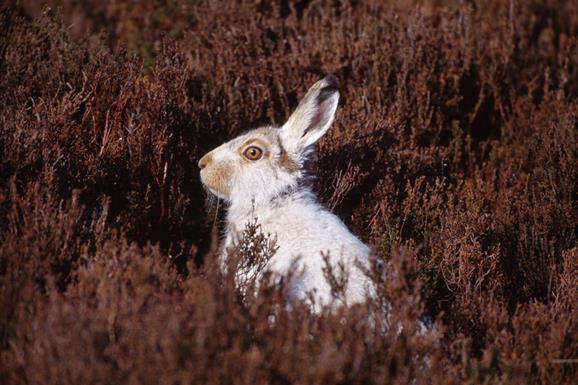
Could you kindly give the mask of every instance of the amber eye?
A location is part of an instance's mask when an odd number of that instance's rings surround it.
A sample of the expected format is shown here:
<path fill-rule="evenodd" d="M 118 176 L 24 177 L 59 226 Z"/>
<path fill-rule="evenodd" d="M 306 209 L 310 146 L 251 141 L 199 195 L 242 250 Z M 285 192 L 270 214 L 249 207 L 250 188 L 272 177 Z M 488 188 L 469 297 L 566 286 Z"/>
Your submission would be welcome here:
<path fill-rule="evenodd" d="M 262 157 L 263 153 L 263 150 L 256 146 L 249 146 L 244 150 L 243 155 L 246 158 L 252 161 L 254 161 L 258 160 Z"/>

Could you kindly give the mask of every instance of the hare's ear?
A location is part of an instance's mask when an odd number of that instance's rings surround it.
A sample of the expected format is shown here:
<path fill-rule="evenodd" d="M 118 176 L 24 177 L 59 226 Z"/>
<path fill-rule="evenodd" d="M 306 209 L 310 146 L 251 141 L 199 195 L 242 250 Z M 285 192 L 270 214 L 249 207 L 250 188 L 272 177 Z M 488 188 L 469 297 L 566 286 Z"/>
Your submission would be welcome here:
<path fill-rule="evenodd" d="M 298 154 L 317 141 L 326 133 L 333 121 L 335 113 L 337 108 L 339 96 L 337 79 L 333 75 L 329 75 L 324 78 L 313 85 L 301 101 L 296 109 L 281 129 L 281 135 L 284 145 L 294 153 Z"/>

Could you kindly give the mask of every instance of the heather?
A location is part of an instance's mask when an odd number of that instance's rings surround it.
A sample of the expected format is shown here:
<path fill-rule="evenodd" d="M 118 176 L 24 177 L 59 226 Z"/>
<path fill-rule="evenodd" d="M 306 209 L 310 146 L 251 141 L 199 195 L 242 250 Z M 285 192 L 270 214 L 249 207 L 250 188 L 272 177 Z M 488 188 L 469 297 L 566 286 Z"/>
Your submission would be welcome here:
<path fill-rule="evenodd" d="M 0 382 L 5 384 L 214 383 L 571 384 L 578 373 L 577 125 L 578 101 L 578 15 L 574 1 L 400 1 L 389 4 L 377 1 L 224 2 L 203 0 L 122 2 L 22 1 L 0 4 Z M 222 274 L 216 265 L 219 232 L 223 225 L 223 204 L 207 196 L 200 183 L 197 162 L 207 151 L 247 129 L 263 123 L 283 123 L 309 86 L 329 72 L 338 76 L 342 98 L 333 128 L 319 144 L 312 165 L 319 199 L 339 215 L 352 230 L 375 250 L 376 261 L 370 274 L 378 284 L 378 300 L 333 312 L 311 315 L 303 304 L 286 302 L 286 285 L 258 286 L 248 281 L 240 294 L 233 274 Z M 245 233 L 247 247 L 238 250 L 231 266 L 241 265 L 260 248 L 271 249 L 266 236 L 250 224 Z M 420 319 L 435 323 L 435 333 L 419 334 Z M 336 271 L 332 278 L 338 290 L 341 278 Z"/>

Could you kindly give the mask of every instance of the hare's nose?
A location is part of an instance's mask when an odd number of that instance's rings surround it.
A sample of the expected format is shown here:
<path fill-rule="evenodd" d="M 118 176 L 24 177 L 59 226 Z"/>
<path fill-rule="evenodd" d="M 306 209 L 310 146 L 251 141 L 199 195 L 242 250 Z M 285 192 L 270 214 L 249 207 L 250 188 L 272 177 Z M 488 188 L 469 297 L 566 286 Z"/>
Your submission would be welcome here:
<path fill-rule="evenodd" d="M 208 154 L 204 156 L 199 160 L 198 165 L 201 170 L 205 168 L 211 160 L 211 156 Z"/>

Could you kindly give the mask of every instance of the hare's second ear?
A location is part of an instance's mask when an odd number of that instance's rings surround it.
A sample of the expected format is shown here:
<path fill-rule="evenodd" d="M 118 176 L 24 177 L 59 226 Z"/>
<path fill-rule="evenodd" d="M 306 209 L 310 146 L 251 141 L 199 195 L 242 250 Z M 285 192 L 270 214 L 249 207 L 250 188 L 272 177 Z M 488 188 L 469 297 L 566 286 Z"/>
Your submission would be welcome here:
<path fill-rule="evenodd" d="M 296 109 L 281 129 L 281 135 L 284 143 L 289 149 L 295 153 L 299 153 L 318 140 L 326 133 L 333 121 L 335 113 L 337 108 L 339 96 L 337 79 L 333 75 L 329 75 L 324 78 L 313 85 L 301 101 Z"/>

